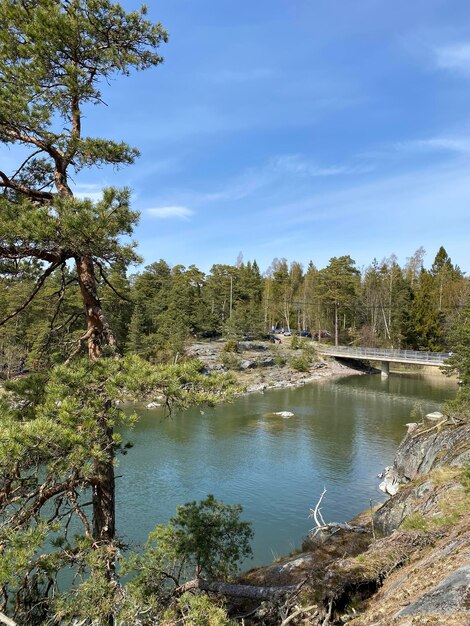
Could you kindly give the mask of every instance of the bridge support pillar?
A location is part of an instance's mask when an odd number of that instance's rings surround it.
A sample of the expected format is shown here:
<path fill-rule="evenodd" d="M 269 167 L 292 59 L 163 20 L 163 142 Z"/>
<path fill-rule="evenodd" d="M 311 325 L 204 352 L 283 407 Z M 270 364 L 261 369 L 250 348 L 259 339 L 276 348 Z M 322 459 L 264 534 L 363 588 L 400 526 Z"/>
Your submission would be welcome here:
<path fill-rule="evenodd" d="M 390 364 L 388 361 L 382 361 L 381 364 L 381 377 L 384 378 L 388 378 L 389 374 L 389 370 Z"/>

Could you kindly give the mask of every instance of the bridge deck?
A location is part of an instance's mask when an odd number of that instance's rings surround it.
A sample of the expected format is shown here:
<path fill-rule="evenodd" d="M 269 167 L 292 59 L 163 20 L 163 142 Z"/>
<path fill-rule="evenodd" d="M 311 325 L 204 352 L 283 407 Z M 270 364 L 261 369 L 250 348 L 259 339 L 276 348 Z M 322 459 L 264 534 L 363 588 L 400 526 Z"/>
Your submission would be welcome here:
<path fill-rule="evenodd" d="M 418 351 L 406 350 L 390 350 L 375 348 L 352 348 L 344 346 L 329 346 L 321 345 L 316 347 L 319 353 L 327 355 L 362 360 L 367 360 L 425 365 L 438 367 L 445 366 L 445 361 L 450 355 L 450 353 L 442 353 Z"/>

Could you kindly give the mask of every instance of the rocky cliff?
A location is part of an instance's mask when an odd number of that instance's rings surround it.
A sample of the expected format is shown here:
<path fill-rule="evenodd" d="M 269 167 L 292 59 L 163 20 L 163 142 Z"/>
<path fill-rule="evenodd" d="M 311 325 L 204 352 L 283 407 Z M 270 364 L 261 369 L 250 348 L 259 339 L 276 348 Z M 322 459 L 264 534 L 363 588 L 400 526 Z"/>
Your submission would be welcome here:
<path fill-rule="evenodd" d="M 398 449 L 392 473 L 398 491 L 373 513 L 365 512 L 349 525 L 333 525 L 320 531 L 304 544 L 305 551 L 293 558 L 284 559 L 270 567 L 247 573 L 243 582 L 254 584 L 298 585 L 298 593 L 257 609 L 250 624 L 308 624 L 322 626 L 348 623 L 355 626 L 470 626 L 470 424 L 440 416 L 431 416 L 419 424 L 410 425 L 408 433 Z"/>

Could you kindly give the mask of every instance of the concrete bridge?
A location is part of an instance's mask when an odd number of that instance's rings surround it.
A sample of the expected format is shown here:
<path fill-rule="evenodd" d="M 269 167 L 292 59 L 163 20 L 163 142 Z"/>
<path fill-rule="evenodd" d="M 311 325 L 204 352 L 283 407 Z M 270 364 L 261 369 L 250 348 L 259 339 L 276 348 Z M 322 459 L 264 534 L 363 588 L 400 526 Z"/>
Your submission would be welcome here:
<path fill-rule="evenodd" d="M 330 346 L 320 344 L 315 347 L 320 354 L 325 355 L 342 358 L 373 361 L 379 361 L 381 364 L 381 373 L 383 377 L 388 377 L 390 362 L 421 365 L 439 367 L 446 366 L 445 361 L 452 353 L 444 353 L 404 350 L 372 348 L 337 346 Z"/>

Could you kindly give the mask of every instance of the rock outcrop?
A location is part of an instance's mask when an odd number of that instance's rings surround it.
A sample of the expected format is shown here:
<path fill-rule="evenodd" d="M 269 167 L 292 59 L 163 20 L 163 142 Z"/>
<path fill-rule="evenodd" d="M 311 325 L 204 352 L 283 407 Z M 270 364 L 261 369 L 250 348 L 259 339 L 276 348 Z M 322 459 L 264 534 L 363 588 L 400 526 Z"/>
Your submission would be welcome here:
<path fill-rule="evenodd" d="M 253 620 L 244 623 L 264 625 L 282 624 L 324 626 L 328 624 L 348 624 L 358 626 L 470 626 L 470 468 L 470 423 L 449 420 L 443 415 L 413 425 L 398 449 L 394 465 L 388 469 L 383 479 L 397 491 L 371 515 L 367 511 L 352 522 L 363 527 L 369 525 L 371 532 L 364 535 L 350 530 L 338 529 L 332 535 L 322 534 L 305 542 L 303 552 L 266 568 L 255 570 L 244 575 L 244 582 L 251 584 L 281 585 L 298 584 L 302 589 L 302 602 L 283 600 L 284 617 L 280 621 L 278 608 L 272 602 L 253 613 Z"/>

